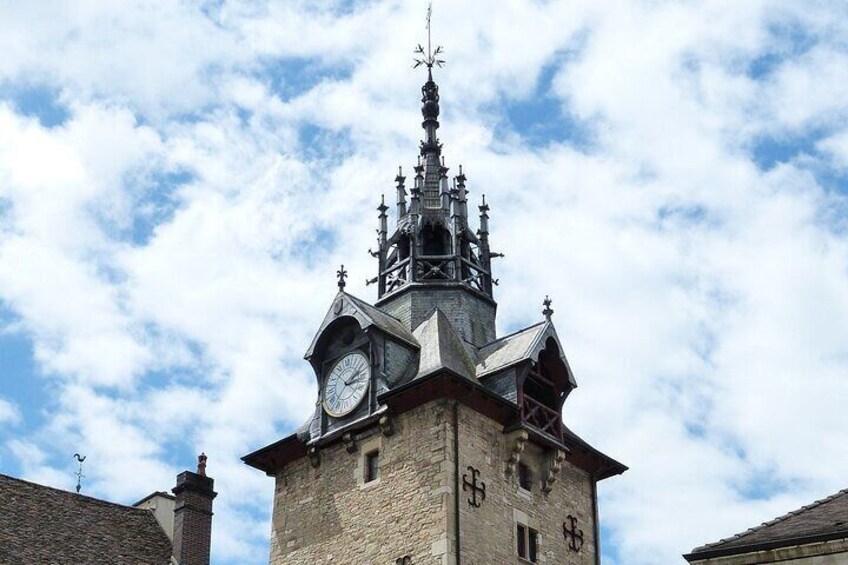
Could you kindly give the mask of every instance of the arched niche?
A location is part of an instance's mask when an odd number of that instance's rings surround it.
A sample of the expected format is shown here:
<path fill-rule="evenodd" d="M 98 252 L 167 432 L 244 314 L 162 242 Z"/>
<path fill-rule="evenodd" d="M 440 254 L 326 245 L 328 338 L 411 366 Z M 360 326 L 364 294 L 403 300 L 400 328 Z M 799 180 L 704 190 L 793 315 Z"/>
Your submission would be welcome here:
<path fill-rule="evenodd" d="M 353 348 L 364 339 L 364 332 L 358 320 L 352 316 L 341 316 L 326 326 L 317 339 L 313 354 L 310 359 L 319 377 L 321 373 L 321 365 L 324 361 L 332 359 Z"/>
<path fill-rule="evenodd" d="M 439 256 L 451 254 L 450 237 L 450 233 L 443 225 L 436 223 L 428 223 L 423 228 L 421 232 L 422 244 L 422 254 L 425 256 Z"/>
<path fill-rule="evenodd" d="M 402 234 L 397 241 L 398 260 L 402 261 L 410 256 L 410 237 L 406 234 Z"/>

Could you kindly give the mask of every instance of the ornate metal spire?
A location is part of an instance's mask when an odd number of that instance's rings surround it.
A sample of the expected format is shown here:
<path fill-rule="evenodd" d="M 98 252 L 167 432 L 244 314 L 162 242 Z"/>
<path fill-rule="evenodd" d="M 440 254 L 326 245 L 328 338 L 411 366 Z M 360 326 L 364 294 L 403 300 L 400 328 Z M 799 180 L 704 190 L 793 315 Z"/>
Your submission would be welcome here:
<path fill-rule="evenodd" d="M 443 51 L 442 47 L 438 46 L 432 51 L 431 31 L 432 1 L 428 7 L 426 25 L 428 40 L 428 46 L 426 52 L 420 43 L 416 48 L 414 52 L 422 57 L 414 59 L 415 63 L 413 67 L 426 66 L 428 71 L 428 78 L 422 89 L 422 113 L 424 120 L 422 125 L 426 133 L 424 142 L 422 143 L 421 154 L 425 156 L 429 153 L 437 155 L 441 152 L 436 135 L 436 131 L 439 127 L 438 118 L 440 112 L 438 87 L 433 80 L 432 71 L 433 66 L 441 67 L 445 64 L 445 60 L 438 57 Z"/>
<path fill-rule="evenodd" d="M 443 67 L 445 61 L 439 56 L 444 52 L 441 46 L 432 47 L 432 4 L 428 8 L 426 21 L 427 47 L 417 46 L 414 68 L 427 67 L 427 78 L 421 90 L 424 135 L 420 145 L 420 151 L 407 188 L 403 171 L 399 168 L 395 181 L 397 216 L 396 228 L 390 233 L 384 219 L 385 212 L 381 203 L 380 245 L 378 251 L 370 253 L 378 259 L 378 295 L 381 300 L 391 300 L 394 294 L 410 288 L 443 285 L 470 291 L 489 303 L 493 303 L 492 286 L 498 282 L 491 275 L 491 257 L 501 255 L 491 253 L 488 241 L 488 207 L 484 202 L 481 208 L 481 231 L 476 235 L 469 226 L 467 179 L 460 165 L 459 174 L 451 178 L 437 135 L 440 111 L 439 87 L 433 79 L 433 67 Z"/>

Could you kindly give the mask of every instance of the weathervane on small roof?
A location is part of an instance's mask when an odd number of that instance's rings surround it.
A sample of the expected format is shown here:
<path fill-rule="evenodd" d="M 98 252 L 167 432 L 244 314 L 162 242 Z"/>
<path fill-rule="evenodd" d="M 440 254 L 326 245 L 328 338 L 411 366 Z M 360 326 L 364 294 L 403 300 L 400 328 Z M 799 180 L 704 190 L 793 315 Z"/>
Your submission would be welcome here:
<path fill-rule="evenodd" d="M 83 455 L 82 457 L 79 453 L 75 453 L 74 457 L 78 462 L 79 467 L 76 473 L 77 479 L 76 491 L 78 495 L 81 490 L 81 479 L 85 477 L 82 471 L 82 465 L 85 460 L 87 456 Z"/>
<path fill-rule="evenodd" d="M 415 63 L 413 69 L 425 64 L 428 69 L 428 73 L 431 77 L 432 66 L 442 67 L 446 61 L 437 57 L 443 52 L 442 46 L 437 46 L 434 52 L 431 47 L 431 27 L 432 5 L 432 0 L 428 6 L 426 21 L 426 27 L 428 35 L 428 45 L 426 53 L 420 43 L 416 48 L 414 52 L 422 57 L 414 59 Z"/>

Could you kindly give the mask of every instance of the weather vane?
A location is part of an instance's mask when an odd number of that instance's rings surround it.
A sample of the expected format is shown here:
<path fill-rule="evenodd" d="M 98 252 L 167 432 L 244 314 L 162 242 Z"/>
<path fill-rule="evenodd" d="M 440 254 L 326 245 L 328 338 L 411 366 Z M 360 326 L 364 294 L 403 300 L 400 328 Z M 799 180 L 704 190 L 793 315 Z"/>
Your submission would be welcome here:
<path fill-rule="evenodd" d="M 433 66 L 441 67 L 445 64 L 445 60 L 437 58 L 443 51 L 442 46 L 437 46 L 434 52 L 431 48 L 431 29 L 432 3 L 431 1 L 428 6 L 426 21 L 426 27 L 428 34 L 428 45 L 426 53 L 420 43 L 416 48 L 414 53 L 421 55 L 420 59 L 416 58 L 413 69 L 423 65 L 427 66 L 428 70 L 431 70 Z"/>
<path fill-rule="evenodd" d="M 79 466 L 78 471 L 75 473 L 78 479 L 76 487 L 76 492 L 79 494 L 81 490 L 81 479 L 85 477 L 82 471 L 82 465 L 85 460 L 87 456 L 81 456 L 77 453 L 75 453 L 74 456 L 78 462 Z"/>

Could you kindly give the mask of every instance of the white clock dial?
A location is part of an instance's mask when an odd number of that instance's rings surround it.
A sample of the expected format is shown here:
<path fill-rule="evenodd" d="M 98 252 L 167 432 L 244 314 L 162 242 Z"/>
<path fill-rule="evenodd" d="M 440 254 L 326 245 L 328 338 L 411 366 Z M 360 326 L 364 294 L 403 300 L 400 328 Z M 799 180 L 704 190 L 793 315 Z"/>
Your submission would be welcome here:
<path fill-rule="evenodd" d="M 323 403 L 325 411 L 331 416 L 340 417 L 349 413 L 357 407 L 365 396 L 370 380 L 370 365 L 366 356 L 358 351 L 346 355 L 336 362 L 326 379 L 323 394 L 324 398 Z"/>

